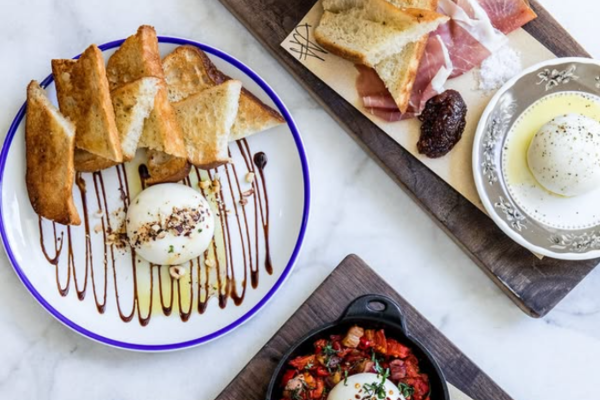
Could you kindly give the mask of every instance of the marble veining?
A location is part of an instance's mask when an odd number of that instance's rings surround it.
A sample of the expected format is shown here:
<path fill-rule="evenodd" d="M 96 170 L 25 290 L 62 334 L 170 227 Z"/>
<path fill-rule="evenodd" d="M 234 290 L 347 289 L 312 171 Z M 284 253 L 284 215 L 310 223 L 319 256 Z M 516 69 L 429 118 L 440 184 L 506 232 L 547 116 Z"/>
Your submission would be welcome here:
<path fill-rule="evenodd" d="M 95 399 L 190 399 L 209 400 L 215 397 L 330 272 L 347 253 L 358 253 L 515 399 L 597 399 L 596 376 L 600 366 L 600 270 L 596 270 L 547 317 L 538 321 L 525 316 L 355 143 L 217 1 L 121 1 L 117 0 L 63 1 L 28 0 L 4 2 L 0 18 L 0 48 L 1 126 L 5 130 L 25 98 L 25 86 L 32 78 L 41 79 L 50 72 L 50 58 L 74 56 L 92 42 L 101 43 L 132 34 L 140 23 L 153 24 L 160 34 L 187 37 L 216 46 L 236 56 L 264 76 L 285 101 L 302 131 L 313 174 L 313 197 L 311 221 L 304 248 L 294 273 L 274 302 L 240 329 L 217 341 L 196 349 L 164 354 L 139 354 L 112 349 L 89 341 L 63 327 L 32 300 L 11 269 L 3 252 L 0 256 L 0 380 L 0 399 L 44 400 Z M 542 2 L 595 56 L 600 57 L 600 45 L 590 33 L 596 28 L 594 16 L 600 14 L 600 2 L 547 0 Z M 215 361 L 225 358 L 229 361 L 215 369 Z M 585 6 L 586 13 L 573 13 L 571 9 Z"/>

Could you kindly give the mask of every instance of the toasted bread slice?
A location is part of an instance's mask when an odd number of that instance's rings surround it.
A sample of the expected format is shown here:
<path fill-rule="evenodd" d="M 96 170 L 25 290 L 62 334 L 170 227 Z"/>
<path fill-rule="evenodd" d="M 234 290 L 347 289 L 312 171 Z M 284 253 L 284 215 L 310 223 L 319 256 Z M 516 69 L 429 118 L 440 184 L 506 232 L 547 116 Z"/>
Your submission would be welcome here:
<path fill-rule="evenodd" d="M 415 42 L 407 44 L 401 53 L 388 57 L 376 65 L 375 69 L 378 75 L 384 83 L 394 100 L 399 110 L 403 113 L 407 111 L 419 65 L 428 41 L 428 34 L 425 37 Z"/>
<path fill-rule="evenodd" d="M 202 91 L 231 79 L 216 68 L 208 56 L 201 50 L 193 46 L 185 45 L 177 48 L 163 60 L 163 67 L 168 88 L 170 102 L 177 102 Z M 246 89 L 242 88 L 238 114 L 231 130 L 230 141 L 238 140 L 278 125 L 284 123 L 285 119 L 276 111 L 262 102 Z"/>
<path fill-rule="evenodd" d="M 229 80 L 221 84 L 193 95 L 181 101 L 174 104 L 179 122 L 183 129 L 189 162 L 196 166 L 206 169 L 214 168 L 229 162 L 228 142 L 231 129 L 238 111 L 241 88 L 241 82 L 236 80 Z"/>
<path fill-rule="evenodd" d="M 332 53 L 352 61 L 374 68 L 378 63 L 395 54 L 401 53 L 407 44 L 418 40 L 448 20 L 447 16 L 432 11 L 413 8 L 399 8 L 384 0 L 334 0 L 324 3 L 324 7 L 330 7 L 331 11 L 326 9 L 314 34 L 317 42 Z M 343 7 L 347 2 L 352 7 L 347 9 Z"/>
<path fill-rule="evenodd" d="M 178 47 L 163 59 L 162 64 L 168 89 L 169 99 L 172 102 L 177 102 L 185 99 L 190 96 L 222 83 L 225 80 L 224 77 L 206 54 L 194 46 L 184 45 Z"/>
<path fill-rule="evenodd" d="M 393 55 L 383 60 L 374 66 L 377 73 L 382 80 L 395 101 L 398 107 L 401 112 L 406 112 L 408 108 L 413 86 L 422 56 L 425 50 L 429 36 L 430 35 L 426 34 L 418 40 L 409 44 L 403 49 L 401 53 Z M 437 9 L 438 0 L 387 0 L 391 3 L 398 7 L 408 7 L 424 9 L 433 11 Z"/>
<path fill-rule="evenodd" d="M 75 125 L 60 114 L 47 98 L 45 92 L 36 81 L 32 81 L 27 88 L 26 141 L 26 183 L 29 196 L 33 208 L 38 215 L 61 224 L 70 225 L 80 225 L 81 221 L 73 200 L 73 186 L 75 173 L 73 161 L 73 154 L 75 146 Z"/>
<path fill-rule="evenodd" d="M 153 27 L 147 26 L 141 26 L 135 35 L 129 37 L 109 59 L 107 69 L 111 90 L 115 90 L 130 82 L 147 77 L 158 78 L 160 82 L 154 102 L 154 107 L 145 122 L 138 146 L 164 152 L 175 157 L 186 158 L 185 146 L 181 129 L 178 124 L 174 111 L 169 101 L 161 62 L 156 33 Z"/>
<path fill-rule="evenodd" d="M 120 134 L 120 138 L 123 155 L 123 161 L 131 161 L 134 157 L 143 131 L 144 123 L 149 116 L 154 107 L 155 102 L 155 98 L 161 85 L 161 79 L 153 77 L 143 77 L 119 87 L 111 92 L 111 95 L 116 117 L 117 126 Z"/>
<path fill-rule="evenodd" d="M 129 161 L 134 158 L 145 121 L 149 116 L 154 104 L 154 99 L 158 90 L 160 82 L 159 78 L 147 77 L 127 83 L 111 92 L 112 103 L 115 111 L 117 127 L 120 135 L 120 142 L 123 155 L 123 161 Z M 118 163 L 77 148 L 75 154 L 75 169 L 80 172 L 93 172 L 105 169 L 118 164 Z"/>
<path fill-rule="evenodd" d="M 75 149 L 74 156 L 74 167 L 77 172 L 95 172 L 103 170 L 115 166 L 121 163 L 114 161 L 96 155 L 80 149 Z"/>
<path fill-rule="evenodd" d="M 102 53 L 96 45 L 92 45 L 86 49 L 78 60 L 52 60 L 52 68 L 56 86 L 58 100 L 61 112 L 76 124 L 76 147 L 104 158 L 118 162 L 122 161 L 122 156 L 118 133 L 113 106 L 111 101 Z"/>
<path fill-rule="evenodd" d="M 139 27 L 136 34 L 127 38 L 120 47 L 110 58 L 106 67 L 108 79 L 111 91 L 125 84 L 144 77 L 155 77 L 160 79 L 164 79 L 164 73 L 162 68 L 156 33 L 154 28 L 150 26 L 144 25 Z"/>
<path fill-rule="evenodd" d="M 171 182 L 177 182 L 182 180 L 188 176 L 191 167 L 186 158 L 180 158 L 171 156 L 163 152 L 152 150 L 147 150 L 147 157 L 148 160 L 147 165 L 150 177 L 145 181 L 149 185 Z"/>
<path fill-rule="evenodd" d="M 236 141 L 279 125 L 285 123 L 285 120 L 281 114 L 261 101 L 246 89 L 242 88 L 240 96 L 239 107 L 237 115 L 231 130 L 229 141 Z"/>
<path fill-rule="evenodd" d="M 138 147 L 164 152 L 175 157 L 183 158 L 187 157 L 186 149 L 183 138 L 183 132 L 178 122 L 174 108 L 168 99 L 168 95 L 165 83 L 161 82 L 155 98 L 154 107 L 145 123 L 142 135 L 139 142 Z"/>

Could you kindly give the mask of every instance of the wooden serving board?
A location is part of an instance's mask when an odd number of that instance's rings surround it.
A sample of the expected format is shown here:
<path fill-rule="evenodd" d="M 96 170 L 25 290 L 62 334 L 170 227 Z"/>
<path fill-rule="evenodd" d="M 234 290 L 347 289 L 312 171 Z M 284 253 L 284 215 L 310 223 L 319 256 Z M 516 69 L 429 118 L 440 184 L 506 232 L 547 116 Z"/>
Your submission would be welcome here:
<path fill-rule="evenodd" d="M 439 225 L 523 311 L 534 317 L 542 317 L 550 311 L 597 265 L 599 260 L 575 261 L 568 262 L 546 258 L 540 260 L 527 250 L 516 244 L 497 227 L 490 218 L 478 209 L 376 126 L 285 51 L 280 44 L 314 4 L 314 0 L 220 0 L 272 54 L 313 96 L 338 122 Z M 557 56 L 590 56 L 537 2 L 532 1 L 532 6 L 539 17 L 523 27 Z"/>
<path fill-rule="evenodd" d="M 300 338 L 313 329 L 338 319 L 350 302 L 360 296 L 367 294 L 382 294 L 394 299 L 399 305 L 406 319 L 408 332 L 422 343 L 437 360 L 449 383 L 474 400 L 510 400 L 511 398 L 467 357 L 367 265 L 355 255 L 349 255 L 344 260 L 247 365 L 215 400 L 264 400 L 269 382 L 276 366 L 285 352 Z"/>

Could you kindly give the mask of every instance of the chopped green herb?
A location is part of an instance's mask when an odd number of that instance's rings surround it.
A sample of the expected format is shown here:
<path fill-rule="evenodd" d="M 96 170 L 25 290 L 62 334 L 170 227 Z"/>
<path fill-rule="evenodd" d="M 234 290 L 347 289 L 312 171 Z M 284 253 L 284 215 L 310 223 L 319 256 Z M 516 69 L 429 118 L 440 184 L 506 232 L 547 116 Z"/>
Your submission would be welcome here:
<path fill-rule="evenodd" d="M 324 363 L 327 368 L 329 373 L 333 372 L 332 371 L 332 367 L 331 363 L 332 359 L 333 356 L 337 355 L 338 351 L 333 348 L 331 342 L 328 342 L 324 348 L 323 346 L 322 352 L 325 357 Z"/>
<path fill-rule="evenodd" d="M 314 364 L 310 362 L 305 366 L 305 369 L 309 370 L 310 369 L 314 366 Z"/>
<path fill-rule="evenodd" d="M 174 247 L 175 246 L 171 245 L 170 244 L 168 253 L 173 253 L 174 251 Z"/>
<path fill-rule="evenodd" d="M 348 386 L 347 382 L 348 378 L 348 370 L 345 370 L 344 373 L 344 386 Z"/>
<path fill-rule="evenodd" d="M 390 371 L 389 368 L 383 369 L 379 363 L 379 361 L 376 356 L 375 351 L 373 351 L 371 359 L 374 364 L 373 368 L 376 372 L 378 377 L 380 377 L 380 381 L 378 382 L 363 385 L 363 389 L 368 396 L 375 397 L 379 399 L 386 399 L 386 393 L 385 384 L 387 379 L 390 375 Z"/>
<path fill-rule="evenodd" d="M 301 394 L 301 388 L 296 388 L 298 389 L 294 389 L 291 393 L 291 399 L 294 400 L 303 400 L 303 396 Z"/>
<path fill-rule="evenodd" d="M 389 369 L 386 369 L 383 374 L 376 375 L 382 379 L 378 382 L 368 383 L 363 385 L 363 389 L 365 393 L 367 398 L 375 397 L 378 399 L 385 399 L 387 395 L 386 391 L 385 384 L 390 372 Z"/>
<path fill-rule="evenodd" d="M 400 382 L 398 386 L 403 397 L 407 399 L 409 399 L 414 393 L 414 387 L 405 383 Z"/>
<path fill-rule="evenodd" d="M 372 357 L 371 359 L 374 364 L 373 368 L 377 374 L 382 375 L 384 372 L 382 368 L 379 363 L 379 359 L 376 356 L 376 354 L 374 350 L 372 353 Z"/>
<path fill-rule="evenodd" d="M 327 344 L 322 350 L 324 355 L 329 356 L 336 355 L 337 353 L 337 351 L 333 348 L 331 343 L 327 343 Z"/>
<path fill-rule="evenodd" d="M 198 231 L 200 234 L 203 230 L 202 229 L 198 229 Z"/>

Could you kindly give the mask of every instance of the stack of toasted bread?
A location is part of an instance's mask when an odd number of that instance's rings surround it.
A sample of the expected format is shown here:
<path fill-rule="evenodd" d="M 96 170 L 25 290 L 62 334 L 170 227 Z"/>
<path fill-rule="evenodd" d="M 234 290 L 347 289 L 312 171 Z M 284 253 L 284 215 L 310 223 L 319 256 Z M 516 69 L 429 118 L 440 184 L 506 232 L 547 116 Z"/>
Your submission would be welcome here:
<path fill-rule="evenodd" d="M 392 96 L 401 112 L 407 110 L 418 67 L 425 48 L 429 33 L 448 20 L 447 16 L 435 12 L 438 0 L 323 0 L 324 13 L 314 34 L 317 42 L 332 53 L 354 62 L 374 68 Z"/>
<path fill-rule="evenodd" d="M 81 220 L 74 205 L 72 191 L 75 172 L 96 172 L 133 159 L 139 147 L 146 150 L 149 175 L 148 184 L 179 181 L 189 174 L 190 164 L 205 169 L 214 168 L 229 162 L 228 143 L 285 122 L 282 116 L 243 88 L 241 82 L 223 75 L 200 49 L 189 46 L 181 46 L 161 61 L 155 28 L 141 25 L 136 34 L 126 39 L 105 65 L 101 50 L 95 45 L 90 46 L 77 60 L 65 59 L 51 61 L 60 111 L 53 106 L 38 83 L 33 80 L 27 89 L 26 144 L 27 168 L 27 187 L 34 210 L 41 216 L 59 223 L 78 225 Z"/>

